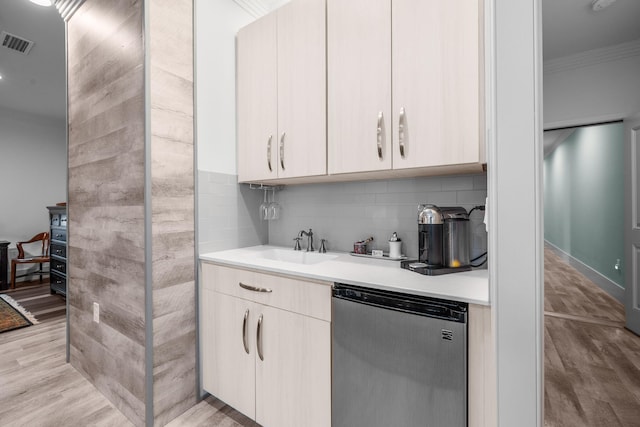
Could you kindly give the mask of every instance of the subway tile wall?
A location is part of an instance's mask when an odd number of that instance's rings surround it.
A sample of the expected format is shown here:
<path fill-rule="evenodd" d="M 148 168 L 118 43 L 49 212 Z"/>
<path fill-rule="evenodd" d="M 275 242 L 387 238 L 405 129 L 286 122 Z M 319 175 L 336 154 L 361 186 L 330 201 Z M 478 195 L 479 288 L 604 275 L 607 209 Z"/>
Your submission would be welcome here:
<path fill-rule="evenodd" d="M 403 242 L 403 253 L 412 258 L 416 258 L 418 253 L 417 224 L 417 206 L 421 203 L 428 203 L 440 206 L 462 206 L 468 211 L 478 205 L 484 205 L 487 192 L 486 174 L 354 182 L 288 186 L 276 193 L 276 200 L 281 206 L 280 219 L 268 221 L 268 244 L 293 248 L 295 238 L 300 230 L 312 228 L 314 233 L 314 244 L 316 251 L 320 245 L 320 239 L 326 239 L 328 251 L 352 252 L 353 242 L 373 236 L 374 240 L 368 249 L 382 249 L 388 251 L 388 239 L 395 230 Z M 487 247 L 487 236 L 483 221 L 484 211 L 475 210 L 471 216 L 471 259 L 485 252 Z M 301 243 L 306 249 L 306 237 Z"/>
<path fill-rule="evenodd" d="M 268 244 L 268 224 L 260 219 L 258 213 L 259 207 L 263 200 L 263 192 L 249 189 L 247 185 L 237 185 L 237 175 L 232 175 L 198 170 L 198 226 L 199 250 L 200 254 L 216 251 L 264 244 Z"/>

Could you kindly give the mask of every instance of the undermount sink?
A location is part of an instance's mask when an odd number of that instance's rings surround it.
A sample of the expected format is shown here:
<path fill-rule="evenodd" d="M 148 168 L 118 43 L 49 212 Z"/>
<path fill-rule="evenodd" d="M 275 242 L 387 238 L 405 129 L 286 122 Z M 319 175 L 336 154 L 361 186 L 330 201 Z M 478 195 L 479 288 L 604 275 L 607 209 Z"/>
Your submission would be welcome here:
<path fill-rule="evenodd" d="M 315 264 L 331 260 L 337 258 L 338 255 L 314 252 L 299 251 L 295 251 L 291 249 L 268 249 L 257 254 L 258 257 L 271 260 L 291 263 L 308 265 Z"/>

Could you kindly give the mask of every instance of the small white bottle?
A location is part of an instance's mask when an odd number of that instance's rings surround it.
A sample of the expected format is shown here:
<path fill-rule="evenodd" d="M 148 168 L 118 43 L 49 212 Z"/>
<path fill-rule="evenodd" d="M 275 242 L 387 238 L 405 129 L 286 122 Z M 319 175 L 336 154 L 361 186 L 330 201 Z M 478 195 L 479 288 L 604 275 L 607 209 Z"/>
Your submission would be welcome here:
<path fill-rule="evenodd" d="M 389 241 L 389 258 L 396 259 L 401 258 L 401 248 L 402 244 L 401 239 L 399 239 L 396 232 L 394 232 L 390 238 Z"/>

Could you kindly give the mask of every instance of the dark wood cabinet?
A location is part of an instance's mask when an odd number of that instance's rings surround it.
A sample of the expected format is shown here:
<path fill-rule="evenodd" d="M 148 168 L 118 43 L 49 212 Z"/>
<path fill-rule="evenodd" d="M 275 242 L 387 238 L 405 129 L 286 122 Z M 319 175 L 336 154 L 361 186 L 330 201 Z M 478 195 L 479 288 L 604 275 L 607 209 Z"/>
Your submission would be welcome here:
<path fill-rule="evenodd" d="M 67 215 L 66 206 L 51 206 L 47 208 L 49 210 L 50 230 L 50 289 L 52 294 L 57 293 L 66 297 L 67 269 Z"/>
<path fill-rule="evenodd" d="M 8 246 L 10 242 L 6 241 L 0 241 L 0 291 L 9 289 L 8 270 Z"/>

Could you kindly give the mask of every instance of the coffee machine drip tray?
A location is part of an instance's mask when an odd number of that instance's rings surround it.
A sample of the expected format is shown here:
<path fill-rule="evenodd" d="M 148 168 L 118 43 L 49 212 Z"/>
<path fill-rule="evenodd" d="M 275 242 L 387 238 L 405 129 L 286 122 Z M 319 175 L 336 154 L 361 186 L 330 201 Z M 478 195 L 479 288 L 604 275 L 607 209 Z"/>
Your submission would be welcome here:
<path fill-rule="evenodd" d="M 459 272 L 470 271 L 471 267 L 470 265 L 458 267 L 444 267 L 430 266 L 417 260 L 406 260 L 401 262 L 401 268 L 409 270 L 420 274 L 432 276 L 453 273 Z"/>

